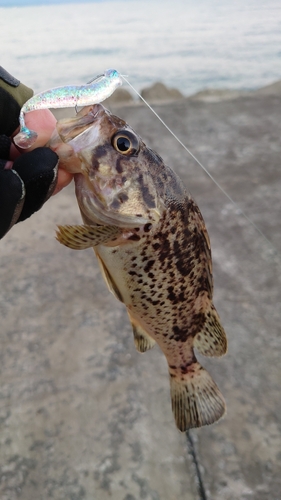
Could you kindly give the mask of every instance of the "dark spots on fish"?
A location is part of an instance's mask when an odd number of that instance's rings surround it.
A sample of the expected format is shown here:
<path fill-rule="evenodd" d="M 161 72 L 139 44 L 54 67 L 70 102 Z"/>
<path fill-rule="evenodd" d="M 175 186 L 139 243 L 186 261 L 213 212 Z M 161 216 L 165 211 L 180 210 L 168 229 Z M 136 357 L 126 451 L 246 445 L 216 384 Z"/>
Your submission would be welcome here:
<path fill-rule="evenodd" d="M 99 170 L 99 162 L 93 155 L 92 162 L 92 170 L 96 172 Z"/>
<path fill-rule="evenodd" d="M 183 233 L 186 238 L 190 238 L 190 237 L 192 234 L 190 230 L 186 227 L 185 226 Z M 196 231 L 196 228 L 195 229 Z"/>
<path fill-rule="evenodd" d="M 116 171 L 121 174 L 123 172 L 122 161 L 123 158 L 121 157 L 120 159 L 118 156 L 116 163 Z"/>
<path fill-rule="evenodd" d="M 147 273 L 149 272 L 155 263 L 155 260 L 149 260 L 144 268 L 144 272 Z"/>
<path fill-rule="evenodd" d="M 135 214 L 136 217 L 142 217 L 142 214 Z"/>
<path fill-rule="evenodd" d="M 183 375 L 189 373 L 191 376 L 194 372 L 194 366 L 193 366 L 196 362 L 197 361 L 195 356 L 193 355 L 192 359 L 188 362 L 185 362 L 187 363 L 181 365 L 180 368 L 181 372 Z"/>
<path fill-rule="evenodd" d="M 147 255 L 148 246 L 146 245 L 144 245 L 142 250 L 140 254 L 142 257 Z"/>
<path fill-rule="evenodd" d="M 151 271 L 150 273 L 149 271 L 148 276 L 150 279 L 154 278 L 154 275 Z"/>
<path fill-rule="evenodd" d="M 190 256 L 190 252 L 189 248 L 185 249 L 184 250 L 176 239 L 173 244 L 173 248 L 175 257 L 176 257 L 175 263 L 178 271 L 179 271 L 182 276 L 188 276 L 189 274 L 192 270 L 194 266 L 194 254 Z M 199 260 L 200 254 L 200 249 L 197 257 L 197 253 L 196 252 L 195 259 Z"/>
<path fill-rule="evenodd" d="M 187 331 L 184 329 L 179 328 L 176 324 L 172 327 L 173 335 L 169 337 L 171 338 L 169 339 L 174 340 L 177 342 L 185 342 L 189 336 Z"/>
<path fill-rule="evenodd" d="M 119 200 L 121 204 L 126 202 L 127 200 L 128 202 L 128 195 L 126 193 L 122 193 L 118 195 L 118 200 Z"/>
<path fill-rule="evenodd" d="M 138 282 L 138 284 L 143 284 L 143 279 L 140 279 L 136 282 Z"/>
<path fill-rule="evenodd" d="M 167 238 L 166 240 L 167 235 L 163 234 L 162 238 L 164 240 L 161 247 L 161 251 L 159 255 L 159 260 L 162 264 L 168 257 L 171 257 L 171 251 L 170 242 Z"/>
<path fill-rule="evenodd" d="M 172 303 L 176 303 L 177 301 L 177 297 L 175 293 L 174 292 L 174 288 L 173 286 L 169 286 L 167 289 L 168 295 L 167 297 Z"/>
<path fill-rule="evenodd" d="M 128 270 L 128 274 L 131 276 L 138 276 L 138 274 L 134 271 L 130 270 L 129 272 Z"/>
<path fill-rule="evenodd" d="M 143 199 L 146 205 L 150 208 L 155 208 L 155 200 L 153 196 L 151 194 L 148 187 L 144 186 L 142 186 L 141 189 Z"/>
<path fill-rule="evenodd" d="M 140 239 L 140 236 L 137 234 L 134 233 L 128 237 L 128 240 L 137 241 L 141 240 Z"/>
<path fill-rule="evenodd" d="M 114 210 L 118 210 L 120 207 L 120 201 L 116 198 L 115 197 L 110 206 L 110 208 L 112 208 Z"/>
<path fill-rule="evenodd" d="M 94 151 L 94 155 L 93 157 L 98 160 L 99 159 L 103 157 L 107 154 L 107 147 L 103 145 L 100 145 L 96 147 Z"/>
<path fill-rule="evenodd" d="M 143 229 L 144 231 L 145 232 L 149 232 L 152 226 L 152 224 L 148 223 L 146 224 L 145 224 Z"/>
<path fill-rule="evenodd" d="M 123 184 L 127 181 L 127 177 L 126 176 L 122 176 L 122 178 L 121 179 Z"/>
<path fill-rule="evenodd" d="M 158 250 L 161 246 L 160 243 L 155 243 L 153 244 L 152 245 L 152 246 L 154 250 Z"/>
<path fill-rule="evenodd" d="M 131 259 L 132 263 L 133 262 L 137 259 L 137 256 L 133 256 Z"/>

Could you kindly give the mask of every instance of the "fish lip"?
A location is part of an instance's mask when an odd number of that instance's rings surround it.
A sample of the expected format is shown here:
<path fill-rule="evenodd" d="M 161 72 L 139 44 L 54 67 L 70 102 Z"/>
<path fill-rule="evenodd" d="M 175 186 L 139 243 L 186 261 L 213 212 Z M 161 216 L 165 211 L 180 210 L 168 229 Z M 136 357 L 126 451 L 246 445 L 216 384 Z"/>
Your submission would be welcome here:
<path fill-rule="evenodd" d="M 100 104 L 96 104 L 86 108 L 81 109 L 81 122 L 87 127 L 82 132 L 71 139 L 68 143 L 73 149 L 76 154 L 83 150 L 90 150 L 97 145 L 100 134 L 100 124 L 99 119 L 106 111 L 104 107 Z"/>

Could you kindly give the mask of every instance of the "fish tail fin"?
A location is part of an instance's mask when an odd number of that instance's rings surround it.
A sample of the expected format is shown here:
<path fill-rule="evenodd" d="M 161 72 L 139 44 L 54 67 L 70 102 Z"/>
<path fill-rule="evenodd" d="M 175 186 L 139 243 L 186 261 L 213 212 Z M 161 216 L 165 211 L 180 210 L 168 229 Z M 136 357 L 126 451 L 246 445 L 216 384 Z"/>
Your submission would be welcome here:
<path fill-rule="evenodd" d="M 172 408 L 178 429 L 183 432 L 189 429 L 211 424 L 218 420 L 224 415 L 226 407 L 224 399 L 219 389 L 207 371 L 196 361 L 189 368 L 189 372 L 183 375 L 170 372 L 170 384 Z"/>
<path fill-rule="evenodd" d="M 227 340 L 225 332 L 220 322 L 219 316 L 213 304 L 210 304 L 210 306 L 205 313 L 205 321 L 202 328 L 196 335 L 193 342 L 193 347 L 197 349 L 202 355 L 209 356 L 220 356 L 224 355 L 227 351 Z"/>

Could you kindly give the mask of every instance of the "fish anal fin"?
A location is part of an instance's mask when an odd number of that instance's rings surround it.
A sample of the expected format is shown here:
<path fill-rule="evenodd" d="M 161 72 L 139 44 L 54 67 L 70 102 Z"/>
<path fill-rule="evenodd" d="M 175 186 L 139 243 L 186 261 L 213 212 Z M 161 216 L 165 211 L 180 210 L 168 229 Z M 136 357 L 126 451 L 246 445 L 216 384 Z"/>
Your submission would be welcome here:
<path fill-rule="evenodd" d="M 187 373 L 183 375 L 176 375 L 170 372 L 170 384 L 172 408 L 178 429 L 183 432 L 191 428 L 195 428 L 214 423 L 224 415 L 226 407 L 224 399 L 219 389 L 207 371 L 197 362 L 190 366 L 191 370 Z"/>
<path fill-rule="evenodd" d="M 227 340 L 225 332 L 222 326 L 221 327 L 220 319 L 216 310 L 213 305 L 209 309 L 205 314 L 206 319 L 201 330 L 196 335 L 193 342 L 193 347 L 197 349 L 202 355 L 209 356 L 220 356 L 224 355 L 227 351 Z"/>
<path fill-rule="evenodd" d="M 115 239 L 121 230 L 113 226 L 71 225 L 66 225 L 64 226 L 58 226 L 56 234 L 56 239 L 62 244 L 72 249 L 79 250 L 89 248 L 97 245 L 106 243 Z"/>
<path fill-rule="evenodd" d="M 156 343 L 155 341 L 133 317 L 131 316 L 129 310 L 128 312 L 129 318 L 132 326 L 134 337 L 134 343 L 136 348 L 138 352 L 143 353 L 152 348 L 153 348 Z"/>

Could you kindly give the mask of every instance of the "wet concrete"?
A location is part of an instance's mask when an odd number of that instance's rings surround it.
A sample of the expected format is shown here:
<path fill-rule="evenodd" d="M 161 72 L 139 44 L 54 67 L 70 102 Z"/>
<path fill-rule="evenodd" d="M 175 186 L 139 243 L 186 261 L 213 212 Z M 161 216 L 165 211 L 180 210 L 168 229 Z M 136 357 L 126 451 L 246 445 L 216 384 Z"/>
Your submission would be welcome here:
<path fill-rule="evenodd" d="M 280 294 L 281 258 L 240 213 L 144 106 L 128 106 L 117 110 L 135 129 L 179 174 L 201 207 L 211 238 L 214 265 L 215 303 L 229 338 L 229 353 L 223 359 L 199 359 L 212 374 L 226 397 L 228 408 L 227 416 L 216 425 L 192 431 L 189 438 L 192 449 L 188 451 L 186 436 L 176 431 L 170 406 L 166 362 L 157 348 L 143 355 L 136 353 L 125 310 L 106 289 L 91 250 L 76 252 L 59 245 L 54 238 L 55 224 L 78 223 L 80 219 L 72 187 L 66 189 L 29 220 L 15 227 L 0 243 L 1 314 L 0 415 L 0 500 L 85 500 L 113 498 L 117 500 L 280 500 L 281 490 L 280 318 Z M 187 99 L 156 107 L 160 115 L 281 253 L 281 173 L 280 164 L 281 142 L 281 101 L 275 95 L 246 97 L 215 103 L 196 102 Z"/>

